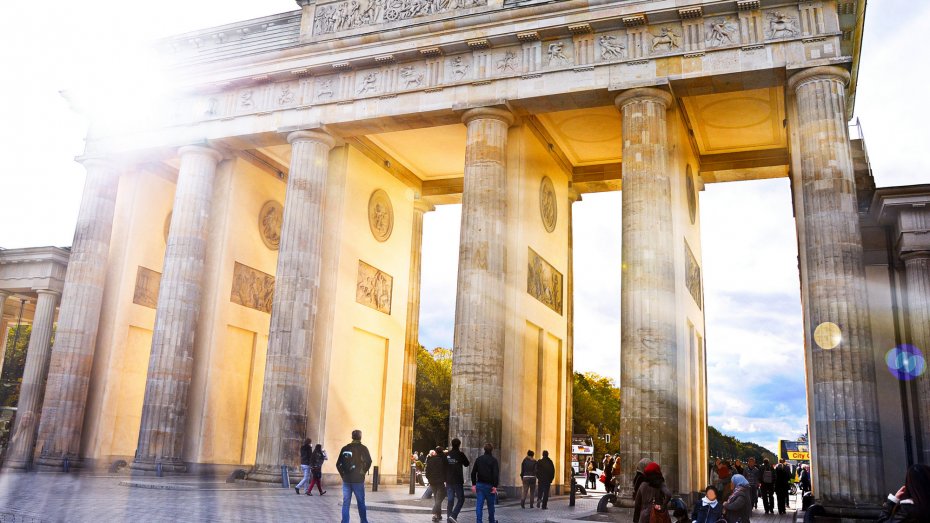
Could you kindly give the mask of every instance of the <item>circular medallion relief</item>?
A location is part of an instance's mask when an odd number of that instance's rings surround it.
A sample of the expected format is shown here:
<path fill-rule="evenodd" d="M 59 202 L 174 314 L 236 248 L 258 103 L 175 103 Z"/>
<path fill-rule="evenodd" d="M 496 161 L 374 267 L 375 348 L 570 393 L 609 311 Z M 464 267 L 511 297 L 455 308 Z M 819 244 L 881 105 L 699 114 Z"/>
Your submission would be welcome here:
<path fill-rule="evenodd" d="M 552 181 L 548 176 L 544 176 L 541 182 L 539 198 L 540 212 L 543 224 L 547 232 L 553 232 L 556 226 L 557 220 L 557 204 L 554 186 Z"/>
<path fill-rule="evenodd" d="M 170 211 L 167 215 L 164 222 L 163 231 L 163 237 L 166 244 L 167 245 L 172 217 L 174 211 Z"/>
<path fill-rule="evenodd" d="M 687 200 L 690 220 L 693 225 L 696 220 L 696 193 L 694 180 L 691 166 L 688 164 L 686 172 L 686 178 Z"/>
<path fill-rule="evenodd" d="M 270 200 L 263 204 L 259 214 L 258 225 L 260 234 L 263 241 L 267 248 L 271 250 L 279 250 L 281 232 L 283 221 L 283 206 L 278 201 Z"/>
<path fill-rule="evenodd" d="M 369 201 L 368 209 L 369 225 L 374 238 L 380 242 L 386 241 L 391 235 L 393 229 L 394 217 L 392 205 L 388 194 L 382 189 L 377 189 L 372 194 Z"/>

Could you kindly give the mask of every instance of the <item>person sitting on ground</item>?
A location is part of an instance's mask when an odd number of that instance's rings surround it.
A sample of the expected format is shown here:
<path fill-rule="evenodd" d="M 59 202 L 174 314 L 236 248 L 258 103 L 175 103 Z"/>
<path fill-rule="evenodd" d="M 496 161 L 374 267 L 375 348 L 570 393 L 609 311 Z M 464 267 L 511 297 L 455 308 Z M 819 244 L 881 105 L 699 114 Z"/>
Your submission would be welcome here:
<path fill-rule="evenodd" d="M 907 471 L 904 485 L 893 495 L 889 494 L 888 499 L 884 504 L 877 523 L 913 523 L 930 521 L 930 465 L 914 464 L 909 467 Z"/>
<path fill-rule="evenodd" d="M 750 523 L 750 519 L 752 514 L 752 503 L 749 484 L 745 477 L 739 474 L 732 475 L 732 482 L 733 490 L 728 500 L 722 504 L 725 511 L 725 517 L 728 523 Z"/>
<path fill-rule="evenodd" d="M 658 463 L 652 462 L 644 467 L 644 480 L 635 494 L 633 519 L 634 523 L 649 523 L 654 512 L 660 513 L 667 512 L 667 506 L 672 496 L 671 491 L 667 486 Z"/>
<path fill-rule="evenodd" d="M 718 493 L 716 487 L 712 485 L 707 487 L 704 492 L 705 496 L 701 499 L 695 502 L 691 517 L 692 523 L 715 523 L 722 518 L 723 507 L 721 502 L 718 499 Z"/>

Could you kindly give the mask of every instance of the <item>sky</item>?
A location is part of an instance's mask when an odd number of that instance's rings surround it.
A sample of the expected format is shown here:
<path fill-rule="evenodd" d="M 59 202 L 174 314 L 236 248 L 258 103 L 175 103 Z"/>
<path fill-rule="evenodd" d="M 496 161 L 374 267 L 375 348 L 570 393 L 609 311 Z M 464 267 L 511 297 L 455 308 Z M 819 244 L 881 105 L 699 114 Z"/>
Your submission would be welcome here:
<path fill-rule="evenodd" d="M 22 0 L 0 1 L 0 20 L 8 21 L 0 35 L 0 61 L 5 73 L 0 93 L 0 152 L 5 160 L 0 179 L 0 248 L 71 244 L 84 178 L 83 168 L 72 160 L 81 153 L 88 123 L 72 110 L 60 92 L 97 87 L 108 95 L 96 102 L 109 104 L 119 114 L 133 114 L 145 108 L 144 96 L 151 88 L 151 59 L 144 44 L 154 38 L 297 9 L 294 0 L 162 0 L 148 3 L 117 0 L 48 3 Z M 700 195 L 708 368 L 708 408 L 710 423 L 726 433 L 773 448 L 778 439 L 803 433 L 807 418 L 803 372 L 803 340 L 795 231 L 787 179 L 708 185 Z M 930 28 L 930 3 L 910 0 L 874 0 L 869 4 L 855 116 L 860 118 L 878 187 L 930 182 L 930 155 L 926 155 L 930 106 L 922 102 L 923 86 L 930 85 L 930 68 L 916 66 L 910 57 Z M 620 193 L 587 194 L 574 206 L 575 288 L 575 363 L 577 371 L 593 371 L 620 380 Z M 421 342 L 428 347 L 452 346 L 460 206 L 441 206 L 424 220 Z M 119 88 L 126 76 L 138 79 L 131 88 Z"/>

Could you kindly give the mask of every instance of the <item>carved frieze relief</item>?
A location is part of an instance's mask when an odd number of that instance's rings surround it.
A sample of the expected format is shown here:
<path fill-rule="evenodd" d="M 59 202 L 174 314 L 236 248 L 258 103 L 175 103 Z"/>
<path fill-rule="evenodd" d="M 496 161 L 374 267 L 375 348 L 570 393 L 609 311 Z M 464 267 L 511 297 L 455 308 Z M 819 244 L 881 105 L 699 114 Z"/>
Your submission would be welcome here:
<path fill-rule="evenodd" d="M 133 298 L 133 303 L 139 305 L 156 310 L 158 299 L 161 273 L 138 265 Z"/>
<path fill-rule="evenodd" d="M 315 10 L 312 35 L 322 35 L 393 22 L 444 13 L 449 13 L 479 7 L 487 6 L 487 0 L 346 0 L 321 4 Z"/>
<path fill-rule="evenodd" d="M 563 275 L 531 248 L 528 248 L 528 265 L 527 292 L 536 299 L 557 313 L 561 315 L 563 311 Z"/>
<path fill-rule="evenodd" d="M 279 250 L 281 232 L 283 221 L 283 207 L 278 201 L 270 200 L 263 205 L 259 213 L 258 225 L 261 238 L 266 247 L 272 250 Z"/>
<path fill-rule="evenodd" d="M 389 195 L 382 189 L 378 189 L 372 193 L 368 206 L 368 213 L 370 229 L 375 239 L 380 242 L 386 242 L 390 237 L 393 229 L 394 219 L 393 207 Z"/>
<path fill-rule="evenodd" d="M 545 230 L 550 233 L 554 231 L 557 223 L 557 216 L 558 212 L 557 201 L 553 181 L 547 176 L 543 176 L 540 186 L 539 198 L 540 214 Z"/>
<path fill-rule="evenodd" d="M 391 314 L 391 310 L 393 277 L 386 273 L 360 260 L 359 261 L 357 284 L 356 301 L 361 304 L 387 314 Z"/>
<path fill-rule="evenodd" d="M 274 293 L 275 277 L 241 263 L 235 262 L 230 298 L 231 302 L 256 310 L 271 314 Z"/>
<path fill-rule="evenodd" d="M 684 242 L 686 268 L 685 269 L 686 285 L 698 308 L 703 309 L 702 292 L 702 283 L 701 268 L 686 240 Z"/>

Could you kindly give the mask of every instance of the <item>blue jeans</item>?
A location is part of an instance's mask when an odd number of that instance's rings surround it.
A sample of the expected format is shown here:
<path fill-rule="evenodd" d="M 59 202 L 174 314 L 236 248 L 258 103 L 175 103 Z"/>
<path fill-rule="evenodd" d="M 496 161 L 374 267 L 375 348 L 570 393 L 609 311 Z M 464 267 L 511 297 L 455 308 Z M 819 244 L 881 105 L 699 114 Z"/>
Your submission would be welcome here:
<path fill-rule="evenodd" d="M 298 490 L 307 486 L 309 482 L 310 476 L 310 465 L 301 465 L 301 469 L 303 474 L 303 479 L 295 486 Z"/>
<path fill-rule="evenodd" d="M 457 519 L 464 503 L 464 489 L 463 485 L 448 484 L 446 489 L 448 502 L 447 503 L 447 516 Z M 453 508 L 453 502 L 455 503 Z"/>
<path fill-rule="evenodd" d="M 358 506 L 359 515 L 361 519 L 361 523 L 368 523 L 367 516 L 367 510 L 365 504 L 365 487 L 364 483 L 343 483 L 343 490 L 342 523 L 349 523 L 349 512 L 352 494 L 355 495 Z"/>
<path fill-rule="evenodd" d="M 492 494 L 493 485 L 478 482 L 476 486 L 477 503 L 476 510 L 477 522 L 481 523 L 482 521 L 483 506 L 486 499 L 488 507 L 489 523 L 495 523 L 495 512 L 496 494 Z"/>

